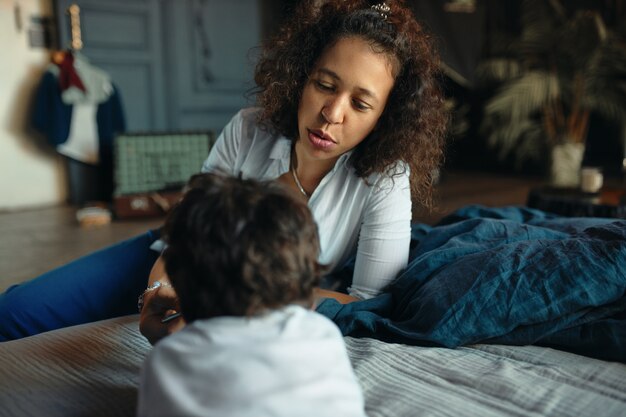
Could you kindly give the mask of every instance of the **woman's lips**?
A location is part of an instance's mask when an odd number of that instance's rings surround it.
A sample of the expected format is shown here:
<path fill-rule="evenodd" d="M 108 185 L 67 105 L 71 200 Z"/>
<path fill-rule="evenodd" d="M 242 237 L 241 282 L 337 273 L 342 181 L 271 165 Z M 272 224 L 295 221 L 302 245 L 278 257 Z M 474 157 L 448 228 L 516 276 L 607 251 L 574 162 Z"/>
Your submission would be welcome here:
<path fill-rule="evenodd" d="M 326 134 L 322 131 L 316 130 L 308 130 L 308 136 L 309 140 L 314 147 L 321 149 L 326 150 L 336 145 L 336 143 L 333 138 Z"/>

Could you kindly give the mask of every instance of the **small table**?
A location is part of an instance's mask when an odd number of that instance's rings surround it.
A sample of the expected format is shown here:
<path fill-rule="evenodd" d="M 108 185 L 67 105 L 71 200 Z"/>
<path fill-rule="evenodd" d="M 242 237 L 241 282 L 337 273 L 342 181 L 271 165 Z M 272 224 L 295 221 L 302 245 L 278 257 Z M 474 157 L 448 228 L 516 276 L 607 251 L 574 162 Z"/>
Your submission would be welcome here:
<path fill-rule="evenodd" d="M 570 188 L 559 188 L 544 186 L 531 189 L 528 196 L 527 202 L 527 206 L 533 208 L 561 215 L 575 217 L 594 217 L 617 218 L 626 218 L 626 188 L 621 188 L 605 187 L 597 193 L 585 193 L 578 189 Z"/>

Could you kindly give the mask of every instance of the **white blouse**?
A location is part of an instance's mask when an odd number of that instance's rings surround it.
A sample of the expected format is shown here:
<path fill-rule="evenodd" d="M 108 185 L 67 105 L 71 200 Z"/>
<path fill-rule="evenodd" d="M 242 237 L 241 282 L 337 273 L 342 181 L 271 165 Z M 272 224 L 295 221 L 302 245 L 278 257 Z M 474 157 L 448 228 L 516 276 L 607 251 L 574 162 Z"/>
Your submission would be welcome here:
<path fill-rule="evenodd" d="M 399 163 L 397 170 L 402 173 L 391 177 L 380 174 L 373 174 L 366 179 L 359 178 L 349 161 L 350 152 L 340 157 L 331 171 L 325 176 L 308 201 L 308 205 L 318 226 L 321 248 L 320 263 L 329 265 L 332 270 L 339 268 L 356 252 L 356 260 L 352 284 L 348 291 L 351 295 L 364 299 L 378 295 L 397 275 L 407 265 L 410 240 L 411 204 L 409 177 L 409 167 Z M 256 120 L 258 109 L 243 109 L 226 126 L 218 138 L 202 168 L 202 172 L 220 171 L 231 175 L 260 180 L 274 180 L 290 170 L 291 141 L 284 137 L 274 135 L 258 126 Z"/>

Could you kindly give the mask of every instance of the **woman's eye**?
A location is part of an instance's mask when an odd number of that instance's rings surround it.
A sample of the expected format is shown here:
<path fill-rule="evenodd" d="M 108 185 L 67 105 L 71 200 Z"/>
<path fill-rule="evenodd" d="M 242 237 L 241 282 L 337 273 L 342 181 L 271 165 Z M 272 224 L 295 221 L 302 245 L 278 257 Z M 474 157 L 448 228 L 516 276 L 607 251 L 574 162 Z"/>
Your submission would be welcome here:
<path fill-rule="evenodd" d="M 326 91 L 333 91 L 334 89 L 333 85 L 325 83 L 320 81 L 316 81 L 315 83 L 317 87 L 321 90 Z"/>
<path fill-rule="evenodd" d="M 359 100 L 353 100 L 353 104 L 356 109 L 360 111 L 365 111 L 370 109 L 370 106 L 363 102 Z"/>

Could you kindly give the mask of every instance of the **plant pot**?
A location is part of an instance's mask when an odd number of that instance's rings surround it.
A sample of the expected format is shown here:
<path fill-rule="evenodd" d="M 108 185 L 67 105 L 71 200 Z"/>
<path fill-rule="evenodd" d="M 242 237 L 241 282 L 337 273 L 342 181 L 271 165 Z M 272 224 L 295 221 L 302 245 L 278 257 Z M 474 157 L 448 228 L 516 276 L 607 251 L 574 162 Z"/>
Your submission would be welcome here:
<path fill-rule="evenodd" d="M 580 143 L 571 143 L 567 142 L 562 144 L 556 145 L 552 148 L 551 171 L 550 185 L 557 187 L 578 187 L 580 182 L 580 171 L 585 148 L 584 144 Z"/>

